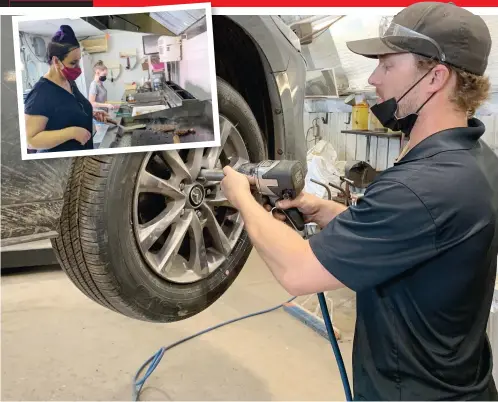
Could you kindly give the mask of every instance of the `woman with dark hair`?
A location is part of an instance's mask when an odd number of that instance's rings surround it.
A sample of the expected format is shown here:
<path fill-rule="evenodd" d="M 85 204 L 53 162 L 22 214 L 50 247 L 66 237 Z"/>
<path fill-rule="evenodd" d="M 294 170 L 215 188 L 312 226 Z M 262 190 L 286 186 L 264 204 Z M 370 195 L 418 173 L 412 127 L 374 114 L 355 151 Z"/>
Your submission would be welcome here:
<path fill-rule="evenodd" d="M 47 61 L 50 66 L 49 70 L 35 85 L 25 100 L 25 116 L 27 141 L 30 148 L 40 150 L 37 152 L 53 152 L 83 150 L 94 149 L 92 137 L 94 116 L 98 121 L 105 121 L 105 112 L 94 112 L 91 104 L 79 91 L 74 81 L 80 76 L 81 72 L 79 65 L 81 57 L 81 49 L 72 28 L 63 24 L 52 39 L 47 48 Z"/>

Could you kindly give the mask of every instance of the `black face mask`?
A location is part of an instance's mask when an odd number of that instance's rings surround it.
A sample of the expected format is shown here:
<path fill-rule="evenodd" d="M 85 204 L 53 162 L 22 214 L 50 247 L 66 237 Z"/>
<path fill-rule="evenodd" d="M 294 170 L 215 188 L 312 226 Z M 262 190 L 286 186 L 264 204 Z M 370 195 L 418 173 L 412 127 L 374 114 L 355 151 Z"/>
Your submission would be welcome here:
<path fill-rule="evenodd" d="M 424 78 L 433 70 L 431 69 L 403 94 L 397 102 L 395 98 L 389 99 L 381 103 L 375 105 L 370 108 L 372 112 L 383 126 L 394 131 L 400 131 L 409 136 L 415 124 L 418 117 L 418 114 L 423 107 L 435 94 L 433 94 L 421 105 L 415 113 L 412 113 L 402 118 L 397 118 L 396 113 L 398 109 L 399 102 Z"/>
<path fill-rule="evenodd" d="M 100 75 L 99 80 L 102 82 L 106 81 L 107 77 L 105 76 L 101 76 Z"/>

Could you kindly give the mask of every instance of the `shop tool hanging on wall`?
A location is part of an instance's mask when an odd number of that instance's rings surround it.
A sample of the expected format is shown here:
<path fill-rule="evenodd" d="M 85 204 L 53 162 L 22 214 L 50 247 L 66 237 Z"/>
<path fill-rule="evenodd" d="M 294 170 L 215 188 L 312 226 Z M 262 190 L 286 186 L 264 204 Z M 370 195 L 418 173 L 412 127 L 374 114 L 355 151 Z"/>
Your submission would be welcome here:
<path fill-rule="evenodd" d="M 119 61 L 115 62 L 107 63 L 106 66 L 108 70 L 110 78 L 110 81 L 113 82 L 118 79 L 118 78 L 121 74 L 121 65 Z"/>
<path fill-rule="evenodd" d="M 136 48 L 132 50 L 129 50 L 120 52 L 119 54 L 120 58 L 125 58 L 126 60 L 126 64 L 125 68 L 128 70 L 133 70 L 136 66 L 138 64 L 138 60 Z M 131 66 L 130 59 L 134 59 L 134 62 Z"/>
<path fill-rule="evenodd" d="M 91 38 L 79 41 L 80 43 L 84 51 L 85 51 L 89 54 L 98 53 L 104 53 L 108 51 L 108 43 L 109 35 L 107 34 L 103 37 Z"/>

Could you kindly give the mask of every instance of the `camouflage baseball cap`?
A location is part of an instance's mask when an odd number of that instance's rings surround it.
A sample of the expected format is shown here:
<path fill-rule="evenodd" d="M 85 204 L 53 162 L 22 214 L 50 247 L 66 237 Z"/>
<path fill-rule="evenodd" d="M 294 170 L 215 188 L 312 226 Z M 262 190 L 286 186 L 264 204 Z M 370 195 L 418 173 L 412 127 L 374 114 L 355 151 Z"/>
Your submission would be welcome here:
<path fill-rule="evenodd" d="M 489 29 L 482 18 L 451 3 L 431 2 L 420 2 L 412 5 L 404 9 L 391 19 L 383 18 L 379 27 L 379 37 L 348 42 L 347 46 L 352 52 L 366 57 L 373 58 L 383 55 L 398 53 L 412 53 L 428 57 L 477 75 L 483 75 L 486 70 L 492 42 Z"/>

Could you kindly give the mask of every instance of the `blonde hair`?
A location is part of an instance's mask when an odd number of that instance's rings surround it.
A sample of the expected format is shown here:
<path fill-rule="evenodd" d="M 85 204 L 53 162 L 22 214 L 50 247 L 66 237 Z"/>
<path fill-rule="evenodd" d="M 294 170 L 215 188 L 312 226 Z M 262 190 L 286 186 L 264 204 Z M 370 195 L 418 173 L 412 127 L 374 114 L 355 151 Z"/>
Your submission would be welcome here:
<path fill-rule="evenodd" d="M 446 65 L 449 69 L 451 74 L 456 74 L 456 86 L 454 92 L 450 96 L 449 101 L 456 105 L 458 110 L 466 112 L 469 118 L 474 116 L 476 111 L 484 102 L 490 98 L 490 90 L 491 86 L 489 77 L 485 76 L 480 76 L 473 74 L 452 66 Z M 417 66 L 419 70 L 426 71 L 437 65 L 438 62 L 419 55 L 415 55 Z"/>
<path fill-rule="evenodd" d="M 107 68 L 103 62 L 102 60 L 99 60 L 94 66 L 93 68 L 95 73 L 98 71 L 103 71 L 107 69 Z"/>

